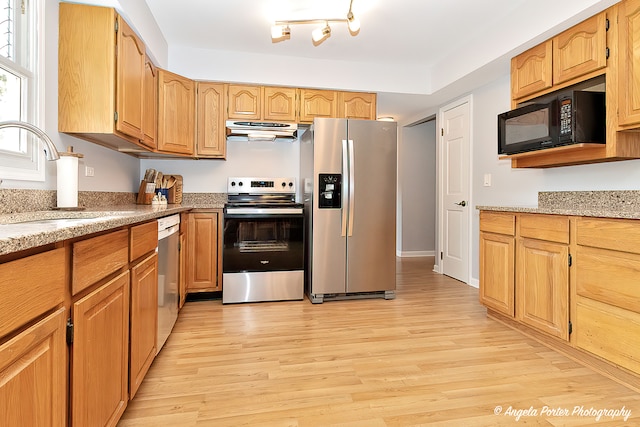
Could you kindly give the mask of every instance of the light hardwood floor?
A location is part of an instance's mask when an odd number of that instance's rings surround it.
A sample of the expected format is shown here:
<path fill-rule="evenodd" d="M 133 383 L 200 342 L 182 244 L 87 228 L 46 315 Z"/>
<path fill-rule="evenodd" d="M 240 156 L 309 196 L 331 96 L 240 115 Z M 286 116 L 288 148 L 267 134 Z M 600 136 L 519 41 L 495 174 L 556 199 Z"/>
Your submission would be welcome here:
<path fill-rule="evenodd" d="M 119 426 L 392 426 L 429 425 L 464 426 L 539 425 L 566 426 L 591 425 L 603 426 L 640 425 L 640 395 L 486 316 L 486 310 L 479 304 L 477 289 L 432 272 L 433 258 L 413 258 L 398 261 L 396 300 L 371 299 L 327 302 L 313 306 L 309 301 L 224 305 L 217 301 L 188 302 L 182 310 L 173 332 L 120 421 Z M 570 416 L 577 406 L 585 411 L 629 410 L 631 414 L 625 423 L 623 415 L 597 417 L 597 412 Z M 558 417 L 542 412 L 556 410 Z M 531 410 L 518 418 L 517 411 Z"/>

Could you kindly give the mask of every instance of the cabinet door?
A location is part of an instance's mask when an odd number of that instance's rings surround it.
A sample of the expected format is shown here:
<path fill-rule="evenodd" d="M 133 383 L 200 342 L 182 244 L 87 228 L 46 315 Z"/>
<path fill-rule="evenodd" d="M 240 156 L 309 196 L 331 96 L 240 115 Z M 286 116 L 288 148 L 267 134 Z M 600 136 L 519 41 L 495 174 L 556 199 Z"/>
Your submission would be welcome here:
<path fill-rule="evenodd" d="M 486 306 L 514 318 L 515 312 L 514 296 L 515 286 L 514 264 L 515 260 L 515 242 L 512 236 L 481 232 L 480 237 L 480 302 Z"/>
<path fill-rule="evenodd" d="M 74 336 L 72 347 L 71 386 L 71 424 L 77 426 L 97 426 L 114 425 L 125 410 L 128 398 L 129 300 L 129 271 L 126 271 L 73 304 L 72 308 L 73 312 Z"/>
<path fill-rule="evenodd" d="M 67 358 L 65 326 L 66 322 L 65 309 L 60 309 L 0 346 L 0 426 L 46 426 L 61 427 L 66 426 L 67 402 Z"/>
<path fill-rule="evenodd" d="M 167 153 L 193 155 L 195 142 L 195 82 L 179 75 L 160 69 L 158 75 L 158 151 Z"/>
<path fill-rule="evenodd" d="M 297 118 L 297 88 L 267 87 L 263 87 L 263 119 L 267 120 L 283 122 L 295 122 Z"/>
<path fill-rule="evenodd" d="M 215 212 L 195 213 L 189 214 L 187 243 L 189 250 L 187 272 L 187 292 L 218 291 L 222 290 L 221 251 L 222 214 Z"/>
<path fill-rule="evenodd" d="M 225 119 L 224 115 L 226 103 L 226 84 L 220 83 L 197 82 L 197 136 L 196 153 L 197 157 L 225 158 L 226 154 L 226 138 Z"/>
<path fill-rule="evenodd" d="M 619 125 L 628 125 L 640 123 L 640 0 L 627 0 L 619 4 L 619 54 L 620 62 L 619 69 L 620 75 L 618 79 L 619 83 L 619 88 L 618 92 L 619 100 Z"/>
<path fill-rule="evenodd" d="M 553 38 L 553 84 L 559 84 L 605 67 L 606 63 L 606 18 L 605 13 L 600 13 L 565 31 Z"/>
<path fill-rule="evenodd" d="M 569 340 L 568 331 L 568 304 L 569 284 L 568 249 L 567 245 L 524 238 L 518 241 L 516 290 L 517 300 L 516 316 L 518 320 L 541 331 L 565 340 Z"/>
<path fill-rule="evenodd" d="M 158 70 L 147 56 L 145 62 L 143 113 L 143 138 L 141 142 L 146 146 L 152 149 L 157 148 L 157 127 L 158 81 Z"/>
<path fill-rule="evenodd" d="M 145 75 L 145 47 L 142 41 L 122 18 L 118 15 L 117 50 L 118 48 L 117 59 L 116 95 L 117 112 L 116 130 L 138 139 L 143 140 L 143 104 L 145 97 L 144 85 Z"/>
<path fill-rule="evenodd" d="M 228 88 L 228 118 L 233 119 L 256 120 L 261 120 L 262 114 L 261 87 L 255 86 L 240 85 L 230 84 Z"/>
<path fill-rule="evenodd" d="M 311 123 L 315 117 L 333 118 L 337 117 L 337 93 L 334 91 L 307 89 L 300 89 L 300 97 L 299 120 L 302 123 Z"/>
<path fill-rule="evenodd" d="M 374 120 L 376 119 L 376 94 L 372 93 L 368 93 L 338 92 L 338 118 Z"/>
<path fill-rule="evenodd" d="M 129 388 L 130 398 L 133 398 L 153 361 L 157 352 L 157 328 L 158 294 L 158 253 L 154 253 L 131 269 L 130 319 L 130 369 Z"/>
<path fill-rule="evenodd" d="M 548 41 L 532 48 L 513 58 L 511 62 L 511 85 L 512 99 L 517 99 L 551 87 L 553 83 L 552 76 L 552 39 Z"/>

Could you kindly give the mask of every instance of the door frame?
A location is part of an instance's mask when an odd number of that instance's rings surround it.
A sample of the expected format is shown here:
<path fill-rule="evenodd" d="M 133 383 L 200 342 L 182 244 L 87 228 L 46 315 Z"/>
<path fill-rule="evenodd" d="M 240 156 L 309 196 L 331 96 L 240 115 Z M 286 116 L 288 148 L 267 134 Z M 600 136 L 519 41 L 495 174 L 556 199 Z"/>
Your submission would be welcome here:
<path fill-rule="evenodd" d="M 472 256 L 473 256 L 472 245 L 473 215 L 471 215 L 473 203 L 473 188 L 472 184 L 473 180 L 473 95 L 469 94 L 439 108 L 437 118 L 437 124 L 436 129 L 443 129 L 444 117 L 445 112 L 462 105 L 468 103 L 469 121 L 469 200 L 467 201 L 469 209 L 468 222 L 468 262 L 466 268 L 466 279 L 465 283 L 470 284 L 471 280 L 470 276 Z M 434 271 L 443 274 L 444 269 L 443 266 L 444 261 L 441 257 L 443 252 L 444 244 L 444 181 L 443 177 L 444 167 L 444 153 L 443 149 L 444 137 L 441 131 L 437 139 L 436 149 L 437 163 L 437 174 L 436 178 L 437 192 L 437 221 L 438 225 L 437 236 L 437 246 L 434 267 Z"/>

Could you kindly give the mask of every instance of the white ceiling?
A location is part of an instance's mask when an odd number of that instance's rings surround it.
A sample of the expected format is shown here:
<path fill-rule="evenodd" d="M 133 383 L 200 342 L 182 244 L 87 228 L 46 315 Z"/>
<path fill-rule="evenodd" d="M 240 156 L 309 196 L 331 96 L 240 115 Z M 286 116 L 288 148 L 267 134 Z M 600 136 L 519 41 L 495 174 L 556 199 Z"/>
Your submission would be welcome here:
<path fill-rule="evenodd" d="M 170 50 L 183 47 L 256 55 L 264 55 L 356 64 L 367 67 L 373 77 L 379 72 L 381 84 L 373 83 L 369 90 L 379 93 L 378 114 L 409 118 L 451 99 L 508 72 L 509 57 L 613 4 L 614 0 L 353 0 L 353 13 L 361 22 L 361 31 L 355 36 L 350 35 L 345 24 L 332 24 L 332 36 L 318 46 L 313 46 L 310 34 L 316 25 L 291 26 L 291 39 L 273 44 L 270 37 L 270 28 L 274 20 L 345 18 L 349 7 L 348 0 L 145 0 L 166 40 Z M 397 68 L 416 71 L 395 86 L 388 82 L 396 77 L 387 72 L 390 63 Z"/>

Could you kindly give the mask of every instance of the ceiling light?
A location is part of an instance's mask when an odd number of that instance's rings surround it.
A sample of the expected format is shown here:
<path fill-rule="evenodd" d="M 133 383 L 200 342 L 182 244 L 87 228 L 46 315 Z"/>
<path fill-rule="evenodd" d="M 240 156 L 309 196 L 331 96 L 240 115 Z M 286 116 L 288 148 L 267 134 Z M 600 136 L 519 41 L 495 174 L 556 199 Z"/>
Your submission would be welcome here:
<path fill-rule="evenodd" d="M 271 28 L 272 43 L 290 39 L 290 25 L 316 24 L 324 22 L 324 26 L 316 29 L 312 32 L 312 40 L 315 47 L 331 36 L 331 28 L 328 23 L 346 23 L 350 33 L 353 37 L 358 34 L 360 29 L 360 21 L 353 15 L 352 8 L 353 0 L 350 0 L 350 5 L 346 18 L 328 19 L 313 19 L 276 21 Z"/>
<path fill-rule="evenodd" d="M 271 29 L 271 34 L 272 40 L 273 42 L 277 42 L 290 39 L 290 29 L 288 25 L 274 25 Z"/>
<path fill-rule="evenodd" d="M 350 10 L 347 16 L 347 22 L 349 30 L 352 35 L 356 35 L 359 32 L 360 28 L 360 21 L 356 18 L 355 18 L 353 14 Z"/>
<path fill-rule="evenodd" d="M 331 29 L 328 24 L 328 22 L 326 22 L 324 27 L 322 27 L 315 29 L 312 33 L 312 38 L 314 45 L 318 45 L 319 44 L 329 37 L 330 37 L 331 33 Z"/>

